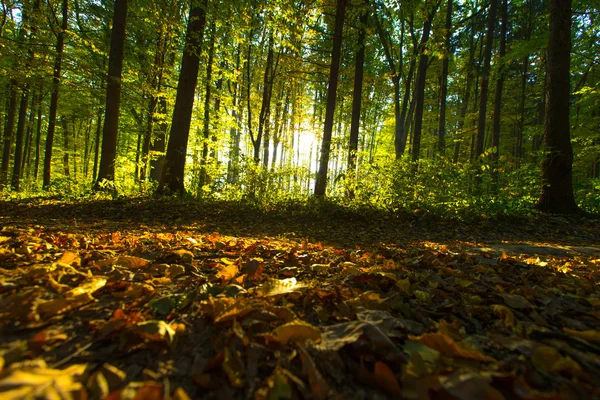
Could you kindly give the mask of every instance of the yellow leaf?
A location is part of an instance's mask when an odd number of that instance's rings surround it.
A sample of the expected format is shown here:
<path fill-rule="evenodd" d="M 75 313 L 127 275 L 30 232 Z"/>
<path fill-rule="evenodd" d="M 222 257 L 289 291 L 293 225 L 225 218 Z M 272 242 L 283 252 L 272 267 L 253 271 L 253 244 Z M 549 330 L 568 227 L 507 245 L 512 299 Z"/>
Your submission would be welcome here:
<path fill-rule="evenodd" d="M 37 310 L 41 317 L 45 319 L 57 315 L 65 313 L 71 310 L 82 306 L 94 300 L 94 297 L 88 293 L 80 293 L 80 294 L 73 296 L 59 298 L 42 303 L 37 306 Z"/>
<path fill-rule="evenodd" d="M 88 365 L 82 364 L 73 365 L 63 370 L 51 369 L 46 367 L 45 362 L 33 363 L 32 367 L 28 368 L 24 365 L 14 365 L 5 370 L 0 381 L 0 396 L 4 399 L 20 399 L 39 398 L 60 399 L 64 398 L 81 399 L 86 397 L 85 389 L 81 381 Z"/>
<path fill-rule="evenodd" d="M 77 296 L 84 293 L 88 293 L 90 294 L 98 290 L 106 285 L 107 281 L 106 277 L 93 277 L 85 280 L 77 287 L 66 293 L 66 296 Z"/>
<path fill-rule="evenodd" d="M 396 286 L 403 292 L 411 296 L 412 292 L 409 278 L 404 278 L 406 279 L 401 279 L 396 281 Z"/>
<path fill-rule="evenodd" d="M 463 358 L 486 362 L 492 362 L 496 359 L 485 355 L 480 352 L 479 351 L 464 344 L 455 342 L 452 338 L 438 331 L 437 333 L 428 333 L 418 337 L 409 336 L 410 339 L 426 345 L 431 348 L 438 351 L 446 356 Z"/>
<path fill-rule="evenodd" d="M 124 267 L 131 269 L 139 269 L 147 267 L 150 263 L 150 261 L 139 257 L 129 256 L 120 256 L 118 257 L 114 257 L 110 259 L 98 261 L 96 264 L 100 267 L 105 267 L 109 266 L 116 265 Z"/>
<path fill-rule="evenodd" d="M 507 327 L 511 327 L 511 328 L 516 326 L 516 322 L 514 314 L 511 309 L 505 306 L 501 305 L 492 305 L 491 307 L 494 312 L 494 314 L 501 318 L 503 318 L 504 323 Z"/>
<path fill-rule="evenodd" d="M 234 278 L 239 272 L 239 267 L 235 264 L 222 264 L 219 268 L 219 270 L 216 275 L 216 277 L 222 280 L 223 282 L 227 282 Z"/>
<path fill-rule="evenodd" d="M 564 357 L 553 347 L 542 345 L 537 347 L 536 347 L 531 357 L 532 364 L 539 370 L 547 373 L 566 372 L 572 375 L 579 375 L 582 371 L 578 363 L 573 360 L 569 357 Z"/>
<path fill-rule="evenodd" d="M 573 330 L 568 328 L 564 328 L 564 332 L 570 335 L 571 336 L 575 337 L 589 341 L 598 342 L 600 342 L 600 331 L 596 330 L 589 330 L 581 331 Z"/>
<path fill-rule="evenodd" d="M 290 342 L 304 342 L 307 340 L 311 340 L 317 343 L 321 341 L 321 334 L 320 330 L 310 324 L 300 320 L 296 320 L 277 327 L 273 332 L 273 334 L 284 346 Z"/>
<path fill-rule="evenodd" d="M 129 285 L 125 291 L 117 292 L 113 292 L 112 295 L 117 298 L 124 299 L 129 299 L 142 297 L 151 293 L 154 292 L 154 288 L 148 284 L 138 282 L 134 282 Z"/>

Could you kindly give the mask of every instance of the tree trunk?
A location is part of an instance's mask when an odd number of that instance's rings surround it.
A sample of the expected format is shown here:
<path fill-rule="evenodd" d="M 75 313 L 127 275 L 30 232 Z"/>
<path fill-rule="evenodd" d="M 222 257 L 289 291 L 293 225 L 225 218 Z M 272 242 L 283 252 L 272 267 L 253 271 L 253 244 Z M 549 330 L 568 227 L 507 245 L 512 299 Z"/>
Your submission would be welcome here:
<path fill-rule="evenodd" d="M 506 66 L 502 64 L 501 65 L 498 72 L 498 77 L 496 82 L 494 106 L 492 142 L 493 151 L 491 156 L 491 160 L 493 165 L 493 171 L 494 181 L 498 182 L 498 169 L 500 132 L 500 126 L 502 103 L 502 94 L 505 75 L 504 70 Z M 505 63 L 503 59 L 506 53 L 506 41 L 508 17 L 508 13 L 507 0 L 503 0 L 502 5 L 502 13 L 501 20 L 502 22 L 500 36 L 500 47 L 499 49 L 500 63 Z"/>
<path fill-rule="evenodd" d="M 162 172 L 158 190 L 159 194 L 171 193 L 180 195 L 185 192 L 184 183 L 184 173 L 193 105 L 197 83 L 201 48 L 206 20 L 206 9 L 208 0 L 205 0 L 202 5 L 191 6 L 186 36 L 186 45 L 183 53 L 175 103 L 172 120 L 171 129 L 164 166 Z"/>
<path fill-rule="evenodd" d="M 10 95 L 8 103 L 7 116 L 4 132 L 3 141 L 4 141 L 3 150 L 3 155 L 1 168 L 0 187 L 2 187 L 8 183 L 8 173 L 12 149 L 13 137 L 17 108 L 17 97 L 18 91 L 17 82 L 15 79 L 11 79 L 10 84 Z"/>
<path fill-rule="evenodd" d="M 61 70 L 64 47 L 64 43 L 65 33 L 68 27 L 68 0 L 63 0 L 62 7 L 62 24 L 57 36 L 56 49 L 56 54 L 54 66 L 50 104 L 50 109 L 48 119 L 48 127 L 45 146 L 45 152 L 43 176 L 43 188 L 50 186 L 51 177 L 52 155 L 55 132 L 60 80 L 61 80 Z"/>
<path fill-rule="evenodd" d="M 334 27 L 333 46 L 331 60 L 330 69 L 324 126 L 321 148 L 321 154 L 318 171 L 315 184 L 314 196 L 325 196 L 327 181 L 327 177 L 333 126 L 340 63 L 341 59 L 341 51 L 343 27 L 344 23 L 347 0 L 337 0 L 336 5 L 335 28 Z"/>
<path fill-rule="evenodd" d="M 357 152 L 358 148 L 359 130 L 361 111 L 362 93 L 364 70 L 366 25 L 368 20 L 368 12 L 366 8 L 362 13 L 359 19 L 358 48 L 355 60 L 355 69 L 351 121 L 347 169 L 348 171 L 347 181 L 348 181 L 347 193 L 350 198 L 354 198 L 354 190 Z M 368 5 L 363 6 L 368 8 Z"/>
<path fill-rule="evenodd" d="M 420 56 L 419 59 L 419 64 L 415 86 L 415 123 L 412 146 L 412 160 L 415 164 L 419 159 L 421 138 L 424 103 L 424 94 L 426 78 L 426 73 L 428 65 L 428 58 L 425 47 L 429 38 L 433 18 L 434 18 L 438 6 L 436 5 L 428 14 L 427 18 L 424 23 L 421 41 L 419 47 Z"/>
<path fill-rule="evenodd" d="M 489 82 L 489 77 L 491 57 L 494 35 L 494 29 L 496 22 L 497 4 L 498 0 L 491 0 L 490 3 L 488 14 L 486 41 L 484 53 L 484 63 L 482 71 L 481 89 L 479 103 L 479 115 L 477 131 L 476 146 L 476 156 L 478 161 L 484 150 L 485 131 Z"/>
<path fill-rule="evenodd" d="M 440 98 L 440 114 L 438 128 L 438 138 L 437 149 L 440 154 L 444 156 L 445 152 L 446 110 L 448 77 L 449 59 L 451 52 L 451 45 L 450 41 L 451 37 L 452 19 L 452 10 L 453 0 L 448 0 L 445 31 L 445 49 L 446 53 L 443 60 L 441 81 Z"/>
<path fill-rule="evenodd" d="M 40 89 L 38 97 L 37 118 L 36 136 L 35 147 L 35 154 L 34 175 L 34 179 L 37 183 L 39 172 L 40 159 L 41 155 L 40 147 L 41 141 L 42 119 L 42 109 L 43 105 L 42 103 L 43 99 L 42 90 L 40 87 Z"/>
<path fill-rule="evenodd" d="M 273 33 L 270 33 L 269 38 L 267 56 L 263 81 L 263 92 L 261 108 L 259 116 L 259 123 L 257 135 L 253 141 L 254 153 L 254 160 L 257 165 L 260 160 L 260 147 L 264 132 L 268 128 L 270 116 L 270 107 L 274 73 L 273 62 L 274 64 L 274 38 Z M 268 158 L 268 149 L 266 155 Z"/>
<path fill-rule="evenodd" d="M 570 95 L 570 61 L 571 39 L 571 0 L 550 0 L 550 25 L 547 52 L 547 77 L 544 143 L 545 152 L 542 163 L 542 187 L 540 200 L 535 207 L 539 210 L 545 212 L 567 214 L 580 212 L 574 198 L 572 183 L 572 172 L 573 152 L 570 139 L 569 101 Z"/>
<path fill-rule="evenodd" d="M 102 182 L 108 182 L 111 190 L 114 190 L 115 166 L 117 148 L 118 126 L 121 91 L 121 80 L 123 63 L 125 35 L 127 16 L 127 0 L 115 0 L 113 23 L 113 27 L 111 35 L 111 44 L 109 58 L 104 125 L 103 129 L 102 150 L 97 180 L 94 186 L 94 190 L 100 190 L 104 187 Z"/>
<path fill-rule="evenodd" d="M 203 134 L 202 153 L 200 161 L 201 169 L 200 167 L 199 188 L 208 183 L 208 179 L 206 167 L 208 163 L 209 149 L 210 125 L 210 107 L 211 101 L 212 75 L 214 54 L 215 42 L 215 35 L 216 25 L 214 21 L 212 21 L 210 29 L 210 43 L 206 70 L 206 74 L 204 106 Z"/>
<path fill-rule="evenodd" d="M 11 182 L 12 189 L 18 192 L 20 189 L 20 182 L 22 162 L 23 152 L 23 145 L 28 116 L 29 98 L 30 89 L 29 88 L 29 84 L 25 84 L 21 98 L 19 111 L 19 115 L 16 132 L 15 148 L 13 170 Z"/>
<path fill-rule="evenodd" d="M 65 117 L 61 117 L 61 122 L 63 129 L 63 145 L 64 143 L 63 150 L 63 169 L 65 177 L 70 177 L 69 158 L 70 147 L 69 144 L 68 126 L 67 121 Z"/>

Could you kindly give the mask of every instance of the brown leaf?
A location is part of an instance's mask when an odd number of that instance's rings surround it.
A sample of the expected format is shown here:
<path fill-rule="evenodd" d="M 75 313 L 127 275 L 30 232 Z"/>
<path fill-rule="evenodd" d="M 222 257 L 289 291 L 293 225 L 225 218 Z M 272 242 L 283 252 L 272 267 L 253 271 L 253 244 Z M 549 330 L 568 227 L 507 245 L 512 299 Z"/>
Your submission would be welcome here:
<path fill-rule="evenodd" d="M 492 362 L 497 361 L 493 358 L 485 355 L 480 352 L 479 351 L 464 344 L 455 342 L 452 338 L 442 333 L 438 332 L 436 333 L 428 333 L 418 337 L 409 336 L 410 339 L 426 345 L 431 348 L 438 351 L 446 356 L 463 358 L 486 362 Z"/>
<path fill-rule="evenodd" d="M 395 396 L 401 396 L 401 389 L 397 379 L 393 372 L 388 365 L 380 361 L 376 361 L 374 368 L 374 374 L 377 384 L 382 388 L 390 393 Z"/>

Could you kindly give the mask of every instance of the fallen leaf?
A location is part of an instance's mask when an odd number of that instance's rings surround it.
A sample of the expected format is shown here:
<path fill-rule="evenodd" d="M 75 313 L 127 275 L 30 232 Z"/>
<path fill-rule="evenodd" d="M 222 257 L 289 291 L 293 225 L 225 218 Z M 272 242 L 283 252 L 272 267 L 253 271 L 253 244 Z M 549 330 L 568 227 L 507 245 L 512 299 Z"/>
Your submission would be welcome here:
<path fill-rule="evenodd" d="M 492 305 L 491 307 L 495 314 L 499 317 L 503 319 L 504 324 L 508 327 L 512 328 L 516 326 L 516 322 L 514 314 L 511 309 L 507 307 L 502 305 Z"/>
<path fill-rule="evenodd" d="M 401 389 L 397 379 L 393 372 L 388 365 L 380 361 L 376 361 L 374 368 L 374 374 L 377 384 L 382 388 L 388 392 L 395 396 L 401 396 Z"/>
<path fill-rule="evenodd" d="M 439 333 L 428 333 L 417 337 L 409 336 L 410 339 L 426 345 L 431 348 L 438 351 L 446 356 L 463 358 L 486 362 L 495 362 L 494 358 L 485 355 L 480 352 L 479 351 L 464 344 L 455 342 L 452 338 L 447 335 L 437 332 Z"/>
<path fill-rule="evenodd" d="M 297 342 L 302 343 L 308 340 L 314 341 L 316 343 L 320 342 L 322 336 L 320 330 L 308 323 L 301 320 L 295 320 L 278 327 L 273 331 L 273 335 L 284 345 L 286 345 L 290 342 Z"/>
<path fill-rule="evenodd" d="M 571 336 L 575 337 L 589 341 L 596 342 L 600 342 L 600 331 L 596 330 L 590 330 L 580 331 L 574 330 L 567 328 L 563 328 L 564 332 Z"/>

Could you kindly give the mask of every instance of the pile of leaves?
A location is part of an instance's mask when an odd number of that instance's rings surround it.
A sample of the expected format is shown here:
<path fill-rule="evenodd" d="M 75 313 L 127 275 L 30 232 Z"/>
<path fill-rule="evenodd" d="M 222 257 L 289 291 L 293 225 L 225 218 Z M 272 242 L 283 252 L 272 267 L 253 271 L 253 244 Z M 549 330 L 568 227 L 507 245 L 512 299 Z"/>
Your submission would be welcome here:
<path fill-rule="evenodd" d="M 449 238 L 445 243 L 422 241 L 375 242 L 352 247 L 321 242 L 291 234 L 277 237 L 223 234 L 206 230 L 206 222 L 181 224 L 124 223 L 64 218 L 42 226 L 25 213 L 6 216 L 0 236 L 0 398 L 184 399 L 191 398 L 320 399 L 406 398 L 411 399 L 587 399 L 600 397 L 600 296 L 599 279 L 600 249 L 589 247 L 579 252 L 568 246 L 521 246 L 517 252 L 502 251 L 481 240 L 470 242 Z M 248 216 L 228 225 L 240 224 L 240 233 L 262 229 Z M 359 226 L 347 224 L 348 236 Z"/>

